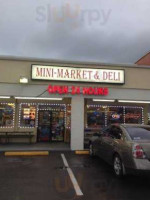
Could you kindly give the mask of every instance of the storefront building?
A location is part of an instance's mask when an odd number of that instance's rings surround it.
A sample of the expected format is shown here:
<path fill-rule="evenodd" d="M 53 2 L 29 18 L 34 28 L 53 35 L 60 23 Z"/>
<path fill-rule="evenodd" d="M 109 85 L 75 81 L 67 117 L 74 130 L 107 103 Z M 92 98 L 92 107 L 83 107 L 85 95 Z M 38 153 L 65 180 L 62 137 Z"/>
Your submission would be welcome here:
<path fill-rule="evenodd" d="M 46 60 L 31 59 L 0 58 L 0 132 L 1 144 L 9 141 L 2 135 L 7 134 L 11 143 L 21 142 L 28 142 L 30 138 L 32 143 L 45 142 L 59 142 L 70 143 L 70 150 L 81 150 L 88 147 L 88 140 L 91 135 L 106 126 L 112 123 L 125 123 L 148 124 L 150 110 L 149 106 L 150 100 L 150 66 L 126 65 L 114 65 L 95 63 L 54 62 Z M 26 134 L 30 133 L 32 137 L 27 138 Z M 16 137 L 20 135 L 23 137 Z"/>

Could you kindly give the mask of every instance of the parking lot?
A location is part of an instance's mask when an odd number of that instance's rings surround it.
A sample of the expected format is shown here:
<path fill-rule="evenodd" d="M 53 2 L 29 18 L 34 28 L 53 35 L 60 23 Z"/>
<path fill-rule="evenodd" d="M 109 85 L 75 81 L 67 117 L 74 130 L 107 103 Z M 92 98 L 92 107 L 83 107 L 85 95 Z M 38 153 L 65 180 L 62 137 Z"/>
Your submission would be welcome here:
<path fill-rule="evenodd" d="M 150 199 L 150 194 L 149 190 L 150 186 L 150 177 L 129 176 L 121 180 L 117 179 L 114 175 L 111 167 L 101 160 L 97 158 L 90 158 L 89 155 L 76 155 L 72 152 L 50 152 L 49 156 L 39 157 L 4 157 L 3 153 L 1 153 L 0 160 L 0 200 L 7 200 L 9 199 L 14 200 L 61 200 L 59 199 L 66 200 L 78 199 L 89 200 L 108 200 L 139 200 L 143 199 L 146 200 Z M 64 155 L 66 160 L 76 179 L 83 196 L 77 196 L 76 192 L 67 170 L 62 159 L 62 155 Z"/>

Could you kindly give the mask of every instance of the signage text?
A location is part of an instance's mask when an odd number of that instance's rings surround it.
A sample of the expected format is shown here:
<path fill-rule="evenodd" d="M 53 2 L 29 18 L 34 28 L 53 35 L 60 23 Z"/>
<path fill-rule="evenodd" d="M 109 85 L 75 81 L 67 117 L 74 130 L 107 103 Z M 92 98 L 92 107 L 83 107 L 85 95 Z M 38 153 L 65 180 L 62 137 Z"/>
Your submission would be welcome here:
<path fill-rule="evenodd" d="M 109 92 L 108 88 L 96 87 L 87 87 L 71 86 L 63 86 L 53 85 L 49 85 L 47 89 L 48 93 L 51 94 L 70 94 L 74 95 L 78 94 L 79 96 L 79 94 L 88 95 L 96 95 L 107 96 Z"/>
<path fill-rule="evenodd" d="M 48 66 L 32 65 L 32 79 L 37 80 L 43 80 L 64 81 L 83 82 L 90 82 L 107 83 L 124 84 L 124 70 L 104 69 L 83 68 L 73 67 L 66 67 Z"/>

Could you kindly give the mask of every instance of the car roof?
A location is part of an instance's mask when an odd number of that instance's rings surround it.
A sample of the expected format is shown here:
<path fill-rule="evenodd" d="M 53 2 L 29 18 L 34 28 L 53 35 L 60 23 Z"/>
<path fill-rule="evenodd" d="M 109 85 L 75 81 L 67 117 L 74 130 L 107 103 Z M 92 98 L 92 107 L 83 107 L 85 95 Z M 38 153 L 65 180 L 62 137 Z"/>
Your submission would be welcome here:
<path fill-rule="evenodd" d="M 150 128 L 150 125 L 138 124 L 121 124 L 119 125 L 125 128 L 130 127 L 141 127 Z"/>

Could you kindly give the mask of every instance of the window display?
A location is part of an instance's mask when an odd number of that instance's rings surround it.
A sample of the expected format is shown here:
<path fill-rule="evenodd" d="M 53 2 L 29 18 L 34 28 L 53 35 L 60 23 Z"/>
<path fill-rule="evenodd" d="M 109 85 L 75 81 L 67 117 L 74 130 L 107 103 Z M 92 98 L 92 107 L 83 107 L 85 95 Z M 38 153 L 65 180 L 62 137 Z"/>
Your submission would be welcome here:
<path fill-rule="evenodd" d="M 30 127 L 35 127 L 36 111 L 36 106 L 32 104 L 21 104 L 20 107 L 21 107 L 20 110 L 21 114 L 20 115 L 20 127 L 28 127 L 32 128 Z"/>
<path fill-rule="evenodd" d="M 66 107 L 66 128 L 69 129 L 71 128 L 71 106 L 69 103 Z"/>
<path fill-rule="evenodd" d="M 91 129 L 96 128 L 100 128 L 104 126 L 108 126 L 109 124 L 116 123 L 127 123 L 142 124 L 143 122 L 143 108 L 141 107 L 123 106 L 111 106 L 93 105 L 87 105 L 87 110 L 85 118 L 86 120 L 86 128 L 90 128 Z"/>
<path fill-rule="evenodd" d="M 84 134 L 84 144 L 85 148 L 88 146 L 89 142 L 89 140 L 93 134 L 94 133 L 98 131 L 105 126 L 105 112 L 106 106 L 100 106 L 98 107 L 90 105 L 87 105 L 87 114 L 85 116 L 86 120 L 85 123 L 86 121 L 86 126 Z"/>
<path fill-rule="evenodd" d="M 124 107 L 120 106 L 115 107 L 111 106 L 107 108 L 107 125 L 114 123 L 124 123 L 123 108 Z"/>
<path fill-rule="evenodd" d="M 85 121 L 84 140 L 84 147 L 86 148 L 88 147 L 90 138 L 94 135 L 92 134 L 99 132 L 104 126 L 108 127 L 107 126 L 114 123 L 129 123 L 140 124 L 144 123 L 143 114 L 143 109 L 142 107 L 122 106 L 114 106 L 100 105 L 96 104 L 98 105 L 87 105 L 87 107 L 85 117 Z"/>
<path fill-rule="evenodd" d="M 135 108 L 128 107 L 126 108 L 125 109 L 125 123 L 132 123 L 136 124 L 134 123 L 138 124 L 142 124 L 142 108 L 138 108 L 138 106 L 135 110 Z"/>
<path fill-rule="evenodd" d="M 66 107 L 66 129 L 64 137 L 64 142 L 70 143 L 68 142 L 70 142 L 71 130 L 71 104 L 67 104 Z"/>
<path fill-rule="evenodd" d="M 105 126 L 105 107 L 97 107 L 87 106 L 87 127 L 85 128 L 99 128 Z"/>
<path fill-rule="evenodd" d="M 15 108 L 15 104 L 11 103 L 1 103 L 0 106 L 0 128 L 11 127 L 15 126 L 14 125 L 14 116 Z"/>

